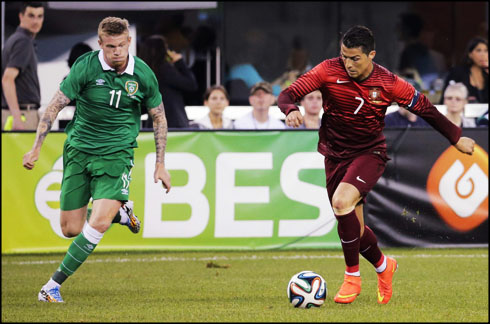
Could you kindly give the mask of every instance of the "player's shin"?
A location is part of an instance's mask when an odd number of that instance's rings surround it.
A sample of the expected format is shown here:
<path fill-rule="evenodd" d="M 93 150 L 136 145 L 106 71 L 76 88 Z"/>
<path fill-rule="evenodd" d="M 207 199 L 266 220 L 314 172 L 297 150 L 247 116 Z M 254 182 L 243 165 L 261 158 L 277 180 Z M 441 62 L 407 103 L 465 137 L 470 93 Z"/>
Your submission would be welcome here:
<path fill-rule="evenodd" d="M 74 240 L 68 249 L 67 253 L 64 258 L 59 267 L 59 271 L 66 275 L 66 277 L 57 273 L 53 276 L 53 280 L 59 279 L 65 280 L 68 276 L 72 275 L 94 250 L 95 248 L 102 238 L 104 234 L 97 231 L 87 223 L 85 223 L 83 230 Z"/>
<path fill-rule="evenodd" d="M 344 281 L 333 300 L 337 303 L 347 304 L 352 303 L 361 292 L 361 280 L 359 268 L 359 257 L 360 235 L 360 223 L 357 217 L 354 209 L 348 213 L 343 215 L 335 215 L 338 221 L 338 233 L 340 238 L 346 265 L 346 270 L 344 276 Z"/>
<path fill-rule="evenodd" d="M 384 256 L 380 249 L 379 250 L 377 239 L 375 235 L 371 229 L 366 225 L 364 227 L 364 233 L 360 240 L 360 254 L 367 260 L 376 268 L 380 268 L 383 264 Z"/>
<path fill-rule="evenodd" d="M 118 211 L 116 215 L 112 221 L 112 223 L 121 223 L 122 217 L 121 213 Z M 91 214 L 92 210 L 93 209 L 89 208 L 87 210 L 87 219 L 86 217 L 87 222 L 89 221 Z M 127 222 L 127 219 L 126 220 Z"/>
<path fill-rule="evenodd" d="M 355 210 L 353 210 L 347 214 L 343 215 L 335 215 L 338 221 L 338 233 L 340 238 L 345 260 L 346 266 L 346 274 L 351 275 L 359 276 L 359 259 L 360 237 L 360 223 L 355 213 Z"/>

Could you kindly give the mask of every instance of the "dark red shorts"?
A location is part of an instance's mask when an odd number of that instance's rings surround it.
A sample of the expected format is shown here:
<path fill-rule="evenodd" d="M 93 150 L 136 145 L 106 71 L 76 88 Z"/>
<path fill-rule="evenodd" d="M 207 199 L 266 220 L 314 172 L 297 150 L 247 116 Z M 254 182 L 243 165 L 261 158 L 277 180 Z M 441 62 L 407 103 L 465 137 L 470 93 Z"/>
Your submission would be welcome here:
<path fill-rule="evenodd" d="M 364 203 L 365 198 L 368 193 L 374 186 L 383 173 L 385 169 L 386 164 L 389 159 L 384 152 L 375 151 L 378 153 L 373 153 L 371 152 L 363 154 L 351 159 L 341 160 L 335 160 L 325 157 L 325 162 L 326 184 L 328 195 L 331 203 L 336 189 L 341 182 L 345 182 L 351 184 L 357 188 L 361 195 L 362 199 L 360 203 Z"/>

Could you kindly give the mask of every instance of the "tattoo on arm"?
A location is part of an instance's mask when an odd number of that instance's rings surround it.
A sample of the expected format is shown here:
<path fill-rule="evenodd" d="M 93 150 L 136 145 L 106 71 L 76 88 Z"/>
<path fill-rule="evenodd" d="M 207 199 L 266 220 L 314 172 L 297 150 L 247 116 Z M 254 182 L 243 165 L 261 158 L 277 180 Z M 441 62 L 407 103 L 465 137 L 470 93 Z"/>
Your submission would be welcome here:
<path fill-rule="evenodd" d="M 163 102 L 158 106 L 148 110 L 149 114 L 153 121 L 154 134 L 156 150 L 156 163 L 164 163 L 164 158 L 166 146 L 168 129 L 167 122 L 165 115 L 164 107 Z"/>
<path fill-rule="evenodd" d="M 59 90 L 58 90 L 49 104 L 40 120 L 37 130 L 37 133 L 35 142 L 34 147 L 40 147 L 51 129 L 52 125 L 56 118 L 58 114 L 71 100 Z"/>

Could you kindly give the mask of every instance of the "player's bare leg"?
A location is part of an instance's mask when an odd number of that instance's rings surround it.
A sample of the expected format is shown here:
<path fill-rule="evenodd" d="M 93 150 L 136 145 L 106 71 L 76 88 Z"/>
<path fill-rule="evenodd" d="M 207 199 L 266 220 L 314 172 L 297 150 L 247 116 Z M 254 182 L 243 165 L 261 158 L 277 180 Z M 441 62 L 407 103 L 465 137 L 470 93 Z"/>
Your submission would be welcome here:
<path fill-rule="evenodd" d="M 124 226 L 127 226 L 132 233 L 137 234 L 140 230 L 141 223 L 137 216 L 135 215 L 134 210 L 134 201 L 129 200 L 122 204 L 122 205 L 111 223 L 117 223 Z M 90 218 L 92 209 L 88 207 L 87 212 L 87 220 L 91 219 Z"/>
<path fill-rule="evenodd" d="M 85 223 L 87 212 L 87 205 L 78 209 L 72 210 L 67 211 L 61 210 L 60 217 L 60 223 L 63 235 L 70 238 L 79 235 L 82 230 Z"/>

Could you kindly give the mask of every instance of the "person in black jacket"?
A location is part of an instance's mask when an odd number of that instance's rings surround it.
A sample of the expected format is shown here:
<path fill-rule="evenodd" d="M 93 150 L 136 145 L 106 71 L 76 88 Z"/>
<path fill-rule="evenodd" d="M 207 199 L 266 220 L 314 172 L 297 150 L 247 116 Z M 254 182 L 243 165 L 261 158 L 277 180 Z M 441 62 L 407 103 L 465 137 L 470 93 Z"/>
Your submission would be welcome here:
<path fill-rule="evenodd" d="M 182 59 L 182 55 L 169 49 L 165 37 L 158 35 L 152 35 L 145 40 L 140 49 L 139 57 L 145 61 L 154 72 L 158 80 L 160 91 L 162 95 L 168 124 L 168 128 L 189 128 L 189 121 L 185 109 L 184 96 L 184 92 L 189 92 L 197 90 L 197 83 L 193 74 Z M 143 125 L 144 128 L 152 128 L 152 120 L 147 120 Z"/>
<path fill-rule="evenodd" d="M 488 44 L 487 40 L 481 37 L 474 37 L 469 41 L 464 55 L 462 64 L 458 66 L 453 67 L 446 78 L 442 93 L 443 93 L 449 84 L 460 82 L 464 84 L 468 90 L 468 103 L 488 103 L 488 90 Z M 445 98 L 441 97 L 440 104 L 443 104 Z"/>

